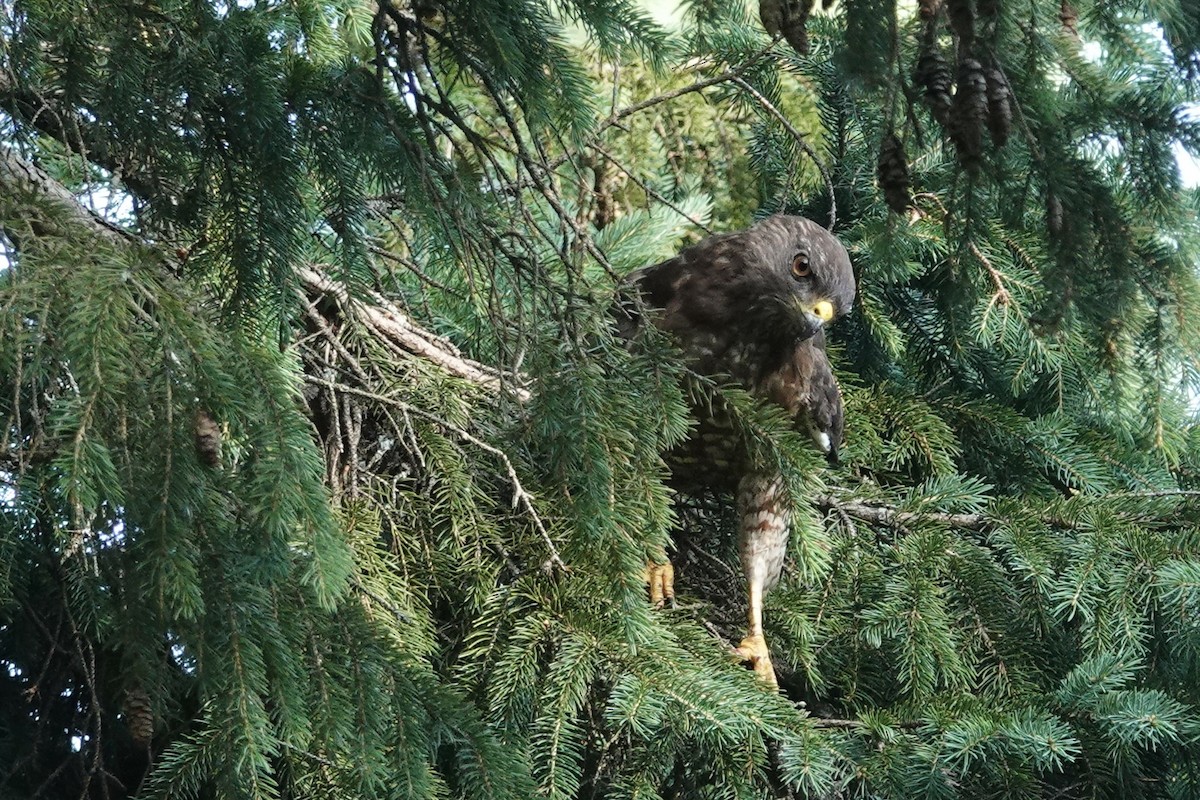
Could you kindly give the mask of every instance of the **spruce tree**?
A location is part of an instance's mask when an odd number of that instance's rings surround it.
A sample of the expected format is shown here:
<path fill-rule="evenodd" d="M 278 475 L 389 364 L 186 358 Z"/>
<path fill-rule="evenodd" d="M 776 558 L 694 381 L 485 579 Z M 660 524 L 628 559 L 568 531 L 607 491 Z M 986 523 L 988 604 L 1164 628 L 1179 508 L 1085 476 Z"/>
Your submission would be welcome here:
<path fill-rule="evenodd" d="M 340 0 L 332 3 L 19 0 L 0 5 L 0 797 L 661 798 L 1188 798 L 1200 796 L 1200 226 L 1200 194 L 1182 185 L 1175 153 L 1199 154 L 1200 16 L 1190 2 L 923 0 L 917 3 L 687 2 L 678 29 L 662 27 L 633 0 Z M 842 466 L 830 469 L 773 411 L 718 377 L 689 374 L 665 336 L 632 350 L 615 337 L 609 309 L 621 278 L 699 238 L 783 210 L 828 224 L 852 252 L 860 302 L 829 334 L 849 423 Z M 728 653 L 745 616 L 729 496 L 672 493 L 664 459 L 706 403 L 723 403 L 759 456 L 783 470 L 797 506 L 784 582 L 768 597 L 767 630 L 782 686 L 773 694 Z M 676 563 L 678 606 L 652 610 L 641 571 L 667 552 Z"/>

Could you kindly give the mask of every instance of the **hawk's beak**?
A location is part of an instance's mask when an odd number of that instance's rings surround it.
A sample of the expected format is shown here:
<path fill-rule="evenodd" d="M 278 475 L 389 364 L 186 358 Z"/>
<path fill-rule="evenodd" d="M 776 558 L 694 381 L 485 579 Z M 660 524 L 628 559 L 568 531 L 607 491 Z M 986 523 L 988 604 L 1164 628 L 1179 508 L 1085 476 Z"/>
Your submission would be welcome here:
<path fill-rule="evenodd" d="M 810 307 L 804 299 L 795 298 L 793 307 L 797 312 L 803 323 L 797 326 L 796 341 L 803 341 L 815 335 L 820 331 L 824 324 L 833 318 L 834 312 L 832 304 L 827 301 L 820 301 Z"/>
<path fill-rule="evenodd" d="M 820 319 L 824 323 L 828 323 L 833 319 L 834 313 L 834 309 L 832 305 L 829 301 L 823 300 L 815 304 L 811 312 Z"/>

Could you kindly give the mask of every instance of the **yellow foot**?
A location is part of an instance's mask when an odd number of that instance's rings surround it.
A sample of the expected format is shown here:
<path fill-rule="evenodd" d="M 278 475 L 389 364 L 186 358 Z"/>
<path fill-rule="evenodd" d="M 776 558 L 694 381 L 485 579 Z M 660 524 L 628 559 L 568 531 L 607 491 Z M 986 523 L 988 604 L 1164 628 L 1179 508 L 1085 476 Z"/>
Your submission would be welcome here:
<path fill-rule="evenodd" d="M 778 686 L 773 666 L 771 662 L 765 638 L 760 634 L 747 636 L 734 651 L 743 661 L 749 661 L 757 676 L 771 688 L 777 690 Z"/>
<path fill-rule="evenodd" d="M 649 585 L 649 594 L 652 605 L 656 608 L 661 608 L 665 605 L 674 606 L 674 571 L 673 566 L 669 561 L 662 564 L 647 563 L 645 578 Z"/>

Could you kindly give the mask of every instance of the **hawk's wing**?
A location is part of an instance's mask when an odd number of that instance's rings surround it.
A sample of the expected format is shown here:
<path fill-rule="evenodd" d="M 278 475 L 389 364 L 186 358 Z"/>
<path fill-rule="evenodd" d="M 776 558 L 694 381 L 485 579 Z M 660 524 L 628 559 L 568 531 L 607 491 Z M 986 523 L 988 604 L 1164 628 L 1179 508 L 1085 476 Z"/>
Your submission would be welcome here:
<path fill-rule="evenodd" d="M 670 259 L 635 270 L 626 277 L 618 309 L 618 330 L 623 337 L 630 338 L 642 324 L 644 312 L 652 310 L 654 324 L 678 337 L 686 355 L 688 340 L 700 332 L 716 334 L 726 330 L 735 323 L 740 309 L 729 302 L 727 290 L 736 275 L 745 269 L 743 254 L 737 244 L 740 234 L 719 234 L 688 247 Z"/>

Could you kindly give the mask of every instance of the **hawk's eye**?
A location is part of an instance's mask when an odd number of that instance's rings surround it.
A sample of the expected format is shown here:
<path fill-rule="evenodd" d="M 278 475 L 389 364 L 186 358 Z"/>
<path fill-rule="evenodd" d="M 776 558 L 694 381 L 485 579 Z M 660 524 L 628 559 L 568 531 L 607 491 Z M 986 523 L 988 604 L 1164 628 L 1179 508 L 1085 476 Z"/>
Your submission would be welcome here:
<path fill-rule="evenodd" d="M 792 265 L 792 274 L 798 278 L 806 277 L 811 275 L 811 268 L 809 258 L 807 254 L 801 253 L 795 256 Z"/>

